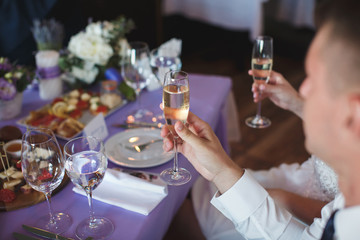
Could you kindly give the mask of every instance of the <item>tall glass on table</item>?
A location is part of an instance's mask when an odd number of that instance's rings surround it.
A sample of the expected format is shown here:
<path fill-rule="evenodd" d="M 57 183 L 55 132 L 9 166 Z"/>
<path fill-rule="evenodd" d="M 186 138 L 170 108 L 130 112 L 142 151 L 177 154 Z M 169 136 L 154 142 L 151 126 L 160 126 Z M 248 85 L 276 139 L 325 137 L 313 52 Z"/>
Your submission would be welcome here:
<path fill-rule="evenodd" d="M 76 187 L 83 189 L 87 194 L 90 211 L 89 212 L 89 218 L 84 219 L 77 227 L 75 232 L 77 237 L 80 239 L 84 239 L 91 237 L 94 239 L 105 239 L 112 234 L 114 227 L 111 221 L 107 218 L 96 216 L 94 215 L 92 199 L 92 191 L 102 182 L 107 166 L 107 158 L 104 152 L 104 146 L 102 141 L 94 137 L 89 136 L 87 137 L 81 137 L 73 139 L 66 143 L 64 147 L 65 159 L 66 157 L 65 164 L 66 172 L 69 177 Z"/>
<path fill-rule="evenodd" d="M 153 113 L 147 109 L 143 108 L 140 95 L 141 91 L 148 85 L 151 77 L 152 77 L 152 73 L 150 65 L 149 50 L 147 43 L 138 41 L 136 42 L 130 42 L 129 45 L 130 47 L 127 49 L 126 54 L 122 60 L 121 74 L 127 85 L 128 85 L 135 90 L 138 106 L 136 111 L 128 116 L 127 119 L 128 122 L 141 121 L 149 122 L 153 118 Z"/>
<path fill-rule="evenodd" d="M 189 84 L 188 73 L 181 71 L 171 71 L 166 73 L 163 86 L 163 111 L 166 124 L 170 131 L 173 137 L 175 154 L 174 157 L 174 163 L 173 168 L 166 169 L 162 171 L 160 175 L 162 179 L 170 185 L 181 185 L 186 183 L 191 180 L 191 175 L 189 171 L 183 168 L 179 168 L 178 163 L 178 158 L 177 145 L 179 141 L 182 141 L 175 131 L 174 126 L 177 121 L 181 121 L 185 124 L 187 120 L 189 109 Z"/>
<path fill-rule="evenodd" d="M 268 36 L 260 36 L 255 39 L 252 54 L 252 58 L 251 65 L 253 73 L 253 79 L 255 83 L 262 84 L 266 84 L 269 80 L 272 68 L 273 62 L 273 39 Z M 261 116 L 261 101 L 258 102 L 256 115 L 248 118 L 245 121 L 248 126 L 254 128 L 265 128 L 271 126 L 271 121 L 267 117 Z"/>
<path fill-rule="evenodd" d="M 23 175 L 26 181 L 32 188 L 45 194 L 49 213 L 37 220 L 36 225 L 38 227 L 58 234 L 66 231 L 72 225 L 72 220 L 70 216 L 64 213 L 54 213 L 51 207 L 51 194 L 61 183 L 64 177 L 65 171 L 63 155 L 58 143 L 53 133 L 50 129 L 42 128 L 34 128 L 29 130 L 23 135 L 22 142 L 21 162 Z"/>
<path fill-rule="evenodd" d="M 177 70 L 181 70 L 182 64 L 180 57 L 180 51 L 169 47 L 158 47 L 160 48 L 153 49 L 150 53 L 150 63 L 152 70 L 152 71 L 155 75 L 160 85 L 164 85 L 165 74 L 171 70 L 175 71 Z M 155 115 L 153 119 L 153 122 L 157 122 L 159 123 L 164 124 L 163 114 L 162 113 L 156 114 L 154 113 Z"/>

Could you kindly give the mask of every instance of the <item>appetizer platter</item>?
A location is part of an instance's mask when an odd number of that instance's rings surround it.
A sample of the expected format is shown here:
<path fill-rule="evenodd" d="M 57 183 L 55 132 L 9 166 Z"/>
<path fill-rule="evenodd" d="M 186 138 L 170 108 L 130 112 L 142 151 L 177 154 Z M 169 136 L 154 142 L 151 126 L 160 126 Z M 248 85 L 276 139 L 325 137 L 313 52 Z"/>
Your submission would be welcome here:
<path fill-rule="evenodd" d="M 24 179 L 21 169 L 21 162 L 19 152 L 21 152 L 21 143 L 19 144 L 20 139 L 22 135 L 20 129 L 14 126 L 5 126 L 0 129 L 0 202 L 0 211 L 10 211 L 36 204 L 45 200 L 45 197 L 43 193 L 33 190 L 30 185 L 28 185 Z M 62 189 L 69 181 L 68 177 L 65 176 L 61 184 L 52 192 L 54 194 Z"/>
<path fill-rule="evenodd" d="M 57 137 L 68 140 L 79 135 L 87 123 L 93 119 L 97 114 L 101 113 L 105 116 L 107 116 L 114 112 L 126 104 L 126 100 L 123 100 L 120 95 L 112 93 L 100 94 L 98 93 L 80 89 L 76 89 L 58 98 L 56 98 L 50 103 L 34 111 L 31 111 L 29 115 L 17 122 L 20 125 L 28 127 L 43 127 L 50 128 L 55 133 Z"/>

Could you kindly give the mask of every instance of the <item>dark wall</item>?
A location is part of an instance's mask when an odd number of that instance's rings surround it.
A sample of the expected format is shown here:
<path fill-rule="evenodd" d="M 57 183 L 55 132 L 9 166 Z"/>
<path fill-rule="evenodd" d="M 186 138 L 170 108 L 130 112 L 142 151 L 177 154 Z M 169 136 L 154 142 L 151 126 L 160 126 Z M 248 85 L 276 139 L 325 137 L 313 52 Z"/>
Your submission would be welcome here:
<path fill-rule="evenodd" d="M 104 20 L 111 20 L 120 15 L 123 15 L 134 20 L 136 27 L 128 36 L 128 40 L 138 40 L 147 42 L 151 48 L 155 47 L 159 41 L 159 20 L 160 0 L 133 0 L 129 1 L 119 0 L 35 0 L 0 0 L 0 34 L 0 52 L 0 56 L 8 57 L 13 61 L 17 61 L 21 64 L 29 64 L 34 65 L 34 53 L 37 49 L 30 29 L 34 18 L 45 19 L 54 18 L 64 24 L 65 32 L 64 46 L 66 46 L 71 36 L 84 29 L 90 17 L 93 21 Z M 49 1 L 56 2 L 49 8 Z M 9 9 L 13 10 L 9 14 Z M 11 22 L 11 27 L 8 26 Z"/>

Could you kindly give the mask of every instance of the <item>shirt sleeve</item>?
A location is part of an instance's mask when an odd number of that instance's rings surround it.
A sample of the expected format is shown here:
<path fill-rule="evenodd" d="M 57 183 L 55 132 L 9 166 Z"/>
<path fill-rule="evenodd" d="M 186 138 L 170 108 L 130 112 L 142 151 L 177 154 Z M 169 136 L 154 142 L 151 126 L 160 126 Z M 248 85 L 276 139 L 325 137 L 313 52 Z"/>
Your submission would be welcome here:
<path fill-rule="evenodd" d="M 329 214 L 332 212 L 332 204 L 324 206 L 322 213 L 326 211 L 326 217 L 321 219 L 317 219 L 310 227 L 300 222 L 285 209 L 276 205 L 274 201 L 265 190 L 246 170 L 244 174 L 236 183 L 233 187 L 221 195 L 217 192 L 211 201 L 213 205 L 234 223 L 236 230 L 249 239 L 277 239 L 281 240 L 290 239 L 303 239 L 305 240 L 320 239 Z"/>

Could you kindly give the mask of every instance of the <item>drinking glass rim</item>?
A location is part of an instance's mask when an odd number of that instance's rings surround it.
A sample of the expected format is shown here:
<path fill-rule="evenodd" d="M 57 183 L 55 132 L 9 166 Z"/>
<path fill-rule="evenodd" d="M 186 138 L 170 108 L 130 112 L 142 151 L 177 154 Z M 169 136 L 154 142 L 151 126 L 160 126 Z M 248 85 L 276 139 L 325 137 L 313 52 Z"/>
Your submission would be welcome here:
<path fill-rule="evenodd" d="M 188 73 L 182 70 L 171 70 L 167 72 L 166 72 L 164 80 L 164 84 L 167 78 L 168 74 L 175 73 L 179 73 L 181 74 L 181 78 L 172 78 L 170 79 L 175 79 L 179 81 L 188 79 Z"/>
<path fill-rule="evenodd" d="M 145 50 L 149 50 L 149 47 L 147 43 L 143 41 L 133 41 L 129 42 L 129 49 Z M 133 45 L 137 45 L 142 47 L 136 48 L 134 48 Z"/>
<path fill-rule="evenodd" d="M 91 138 L 95 140 L 100 144 L 102 150 L 104 147 L 102 142 L 104 142 L 99 138 L 92 136 L 82 136 L 74 138 L 73 138 L 68 141 L 64 146 L 63 152 L 64 150 L 64 155 L 71 155 L 69 156 L 74 155 L 67 152 L 69 151 L 66 151 L 67 147 L 70 143 L 80 139 L 84 139 Z"/>
<path fill-rule="evenodd" d="M 22 142 L 25 141 L 29 142 L 26 140 L 27 136 L 27 133 L 33 132 L 37 132 L 42 133 L 49 136 L 51 138 L 46 139 L 45 141 L 41 141 L 36 143 L 29 143 L 32 144 L 44 144 L 54 139 L 54 140 L 58 145 L 58 142 L 53 131 L 51 129 L 42 127 L 38 127 L 34 128 L 28 128 L 26 132 L 24 134 L 22 138 Z"/>
<path fill-rule="evenodd" d="M 264 40 L 269 40 L 273 41 L 273 38 L 271 36 L 265 35 L 260 35 L 262 36 L 257 36 L 255 40 L 255 41 Z"/>

